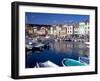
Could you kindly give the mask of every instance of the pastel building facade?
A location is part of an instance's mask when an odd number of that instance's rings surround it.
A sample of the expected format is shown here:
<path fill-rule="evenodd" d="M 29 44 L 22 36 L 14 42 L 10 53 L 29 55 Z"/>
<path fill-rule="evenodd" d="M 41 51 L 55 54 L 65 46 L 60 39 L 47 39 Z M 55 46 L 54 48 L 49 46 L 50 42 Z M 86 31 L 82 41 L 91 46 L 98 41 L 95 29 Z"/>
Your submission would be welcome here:
<path fill-rule="evenodd" d="M 85 34 L 88 35 L 89 35 L 90 31 L 90 29 L 89 22 L 84 23 L 86 24 L 85 29 Z"/>
<path fill-rule="evenodd" d="M 33 36 L 42 35 L 46 36 L 47 35 L 51 35 L 59 38 L 60 37 L 65 37 L 73 35 L 77 35 L 81 36 L 88 35 L 89 36 L 90 29 L 89 24 L 89 22 L 81 22 L 78 24 L 70 25 L 66 24 L 54 25 L 26 25 L 26 32 L 28 32 L 28 34 Z"/>
<path fill-rule="evenodd" d="M 74 26 L 73 25 L 69 25 L 65 28 L 67 28 L 67 35 L 73 35 L 74 33 Z"/>
<path fill-rule="evenodd" d="M 80 22 L 79 25 L 79 35 L 85 35 L 85 22 Z"/>
<path fill-rule="evenodd" d="M 89 35 L 90 30 L 89 23 L 90 22 L 80 22 L 79 25 L 79 34 L 82 35 Z"/>
<path fill-rule="evenodd" d="M 51 35 L 53 35 L 59 37 L 63 37 L 68 36 L 74 34 L 73 28 L 74 30 L 73 25 L 53 25 L 52 27 L 51 25 L 50 32 L 51 30 Z"/>
<path fill-rule="evenodd" d="M 80 25 L 76 24 L 74 26 L 74 35 L 79 35 L 79 26 Z"/>

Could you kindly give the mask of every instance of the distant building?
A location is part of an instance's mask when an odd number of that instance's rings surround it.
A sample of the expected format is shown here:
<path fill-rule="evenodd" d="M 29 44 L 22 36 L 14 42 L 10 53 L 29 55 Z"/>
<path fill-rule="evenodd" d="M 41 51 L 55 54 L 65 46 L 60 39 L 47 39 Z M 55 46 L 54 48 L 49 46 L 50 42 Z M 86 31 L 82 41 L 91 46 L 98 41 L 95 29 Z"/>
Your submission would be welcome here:
<path fill-rule="evenodd" d="M 63 38 L 68 36 L 68 37 L 72 36 L 70 37 L 76 36 L 81 37 L 82 35 L 82 38 L 87 39 L 85 40 L 89 39 L 89 33 L 90 31 L 89 22 L 87 21 L 83 22 L 78 23 L 80 24 L 67 25 L 69 24 L 64 24 L 50 25 L 46 25 L 32 24 L 27 24 L 25 28 L 25 34 L 31 37 L 42 36 L 50 35 L 57 38 Z"/>
<path fill-rule="evenodd" d="M 26 24 L 25 31 L 27 35 L 33 37 L 40 36 L 44 36 L 50 33 L 50 29 L 51 25 L 47 25 L 33 24 Z"/>
<path fill-rule="evenodd" d="M 76 24 L 74 26 L 74 32 L 73 30 L 74 34 L 75 35 L 79 35 L 79 26 L 80 25 Z"/>
<path fill-rule="evenodd" d="M 81 35 L 85 35 L 85 22 L 80 22 L 79 25 L 79 34 Z"/>
<path fill-rule="evenodd" d="M 65 28 L 67 28 L 67 35 L 72 35 L 74 33 L 73 30 L 73 25 L 69 25 Z"/>
<path fill-rule="evenodd" d="M 89 27 L 89 22 L 80 22 L 79 25 L 79 34 L 82 35 L 89 35 L 90 28 Z"/>
<path fill-rule="evenodd" d="M 89 22 L 85 22 L 85 34 L 88 35 L 89 35 L 90 31 L 90 29 Z"/>
<path fill-rule="evenodd" d="M 67 25 L 62 25 L 61 28 L 60 33 L 60 37 L 64 37 L 67 36 Z"/>
<path fill-rule="evenodd" d="M 50 35 L 53 35 L 54 31 L 53 29 L 54 29 L 51 25 L 50 30 Z"/>
<path fill-rule="evenodd" d="M 51 34 L 58 37 L 62 37 L 69 36 L 74 34 L 73 27 L 73 25 L 69 25 L 65 24 L 66 25 L 55 25 L 51 26 L 50 31 L 51 29 Z"/>
<path fill-rule="evenodd" d="M 57 25 L 52 25 L 50 29 L 51 31 L 51 35 L 57 36 L 57 30 L 55 29 L 57 29 L 56 26 Z"/>
<path fill-rule="evenodd" d="M 41 27 L 39 31 L 38 29 L 37 33 L 36 31 L 37 35 L 42 36 L 46 36 L 48 33 L 47 29 L 45 28 L 47 27 Z"/>

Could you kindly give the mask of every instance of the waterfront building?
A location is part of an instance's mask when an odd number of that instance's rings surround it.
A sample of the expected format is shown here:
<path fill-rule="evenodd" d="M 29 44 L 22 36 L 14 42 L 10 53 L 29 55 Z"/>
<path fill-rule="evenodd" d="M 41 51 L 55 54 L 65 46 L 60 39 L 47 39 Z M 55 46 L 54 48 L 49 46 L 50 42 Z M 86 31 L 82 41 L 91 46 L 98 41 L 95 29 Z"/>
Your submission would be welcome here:
<path fill-rule="evenodd" d="M 90 22 L 85 22 L 85 34 L 88 35 L 89 35 L 90 30 L 89 23 Z"/>
<path fill-rule="evenodd" d="M 54 31 L 53 29 L 54 29 L 52 25 L 50 28 L 50 35 L 53 35 Z"/>
<path fill-rule="evenodd" d="M 41 27 L 40 30 L 37 31 L 37 35 L 44 36 L 47 34 L 46 29 L 45 27 Z"/>
<path fill-rule="evenodd" d="M 56 34 L 58 38 L 60 35 L 61 30 L 61 26 L 60 25 L 56 25 Z"/>
<path fill-rule="evenodd" d="M 85 29 L 85 38 L 86 42 L 89 42 L 90 36 L 89 37 L 90 30 L 90 26 L 88 21 L 86 21 L 85 24 L 86 24 Z"/>
<path fill-rule="evenodd" d="M 89 28 L 90 30 L 89 26 L 89 22 L 85 21 L 87 22 L 80 22 L 79 25 L 79 34 L 82 35 L 89 35 Z"/>
<path fill-rule="evenodd" d="M 85 22 L 80 22 L 79 25 L 79 36 L 83 38 L 85 40 L 83 41 L 89 42 L 89 34 L 90 30 L 89 23 L 88 21 L 83 21 Z"/>
<path fill-rule="evenodd" d="M 80 22 L 79 25 L 79 35 L 85 35 L 85 22 Z"/>
<path fill-rule="evenodd" d="M 76 24 L 74 26 L 74 32 L 73 30 L 75 36 L 76 34 L 78 37 L 79 33 L 79 26 L 80 25 Z"/>
<path fill-rule="evenodd" d="M 69 25 L 65 28 L 67 28 L 67 34 L 68 36 L 73 35 L 74 31 L 73 33 L 73 25 Z"/>
<path fill-rule="evenodd" d="M 64 37 L 67 36 L 67 25 L 63 25 L 61 26 L 60 37 Z"/>
<path fill-rule="evenodd" d="M 52 25 L 53 31 L 50 31 L 54 34 L 51 35 L 57 36 L 57 32 L 56 28 L 57 30 L 56 25 Z"/>

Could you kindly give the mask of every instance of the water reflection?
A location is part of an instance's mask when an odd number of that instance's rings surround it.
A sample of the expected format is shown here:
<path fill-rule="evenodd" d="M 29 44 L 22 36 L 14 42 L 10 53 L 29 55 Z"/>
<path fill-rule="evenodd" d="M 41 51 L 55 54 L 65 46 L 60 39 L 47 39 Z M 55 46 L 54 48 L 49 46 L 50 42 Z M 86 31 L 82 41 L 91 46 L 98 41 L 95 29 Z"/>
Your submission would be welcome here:
<path fill-rule="evenodd" d="M 89 48 L 87 48 L 85 44 L 81 42 L 71 42 L 62 41 L 58 42 L 54 42 L 52 45 L 51 43 L 51 50 L 55 50 L 55 53 L 56 51 L 59 55 L 61 53 L 59 52 L 64 53 L 66 54 L 67 52 L 70 53 L 75 53 L 75 52 L 80 54 L 81 55 L 85 55 L 89 56 Z"/>
<path fill-rule="evenodd" d="M 62 66 L 62 63 L 61 63 L 64 58 L 68 58 L 76 60 L 79 60 L 79 57 L 85 57 L 89 58 L 89 48 L 86 47 L 85 43 L 79 42 L 71 42 L 62 41 L 58 41 L 50 43 L 50 48 L 49 49 L 45 49 L 42 51 L 38 51 L 32 52 L 34 51 L 28 52 L 26 54 L 26 68 L 31 68 L 35 67 L 37 62 L 42 62 L 40 63 L 48 61 L 49 60 L 54 63 L 58 65 L 58 66 Z"/>

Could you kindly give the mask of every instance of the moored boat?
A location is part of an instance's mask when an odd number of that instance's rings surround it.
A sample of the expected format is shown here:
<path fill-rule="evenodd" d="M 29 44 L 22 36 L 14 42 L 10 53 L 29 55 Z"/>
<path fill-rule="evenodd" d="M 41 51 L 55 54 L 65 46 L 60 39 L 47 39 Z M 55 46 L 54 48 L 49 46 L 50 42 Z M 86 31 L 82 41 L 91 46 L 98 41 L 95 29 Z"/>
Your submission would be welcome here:
<path fill-rule="evenodd" d="M 83 56 L 79 57 L 79 61 L 86 64 L 89 64 L 89 58 L 87 57 L 81 57 Z"/>
<path fill-rule="evenodd" d="M 85 64 L 80 62 L 81 61 L 73 60 L 75 59 L 71 59 L 67 58 L 69 59 L 65 58 L 62 60 L 62 65 L 65 66 L 85 66 Z"/>
<path fill-rule="evenodd" d="M 85 42 L 87 48 L 90 48 L 90 42 Z"/>
<path fill-rule="evenodd" d="M 47 61 L 40 63 L 37 62 L 35 67 L 37 68 L 44 67 L 60 67 L 58 65 L 48 60 L 49 61 Z"/>

